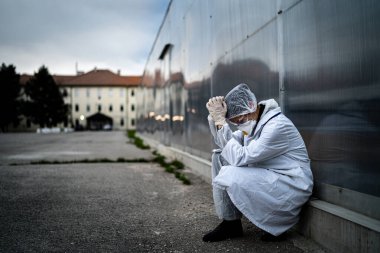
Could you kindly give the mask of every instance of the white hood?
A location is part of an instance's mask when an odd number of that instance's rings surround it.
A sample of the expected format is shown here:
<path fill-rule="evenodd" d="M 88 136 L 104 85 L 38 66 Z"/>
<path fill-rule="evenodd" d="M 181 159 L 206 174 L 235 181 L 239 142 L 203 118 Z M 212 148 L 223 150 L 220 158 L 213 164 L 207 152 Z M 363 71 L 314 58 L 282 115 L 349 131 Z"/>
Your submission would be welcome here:
<path fill-rule="evenodd" d="M 266 113 L 274 109 L 279 108 L 279 106 L 277 102 L 273 99 L 270 99 L 266 100 L 259 102 L 259 105 L 264 105 L 265 107 L 262 115 L 264 116 Z"/>

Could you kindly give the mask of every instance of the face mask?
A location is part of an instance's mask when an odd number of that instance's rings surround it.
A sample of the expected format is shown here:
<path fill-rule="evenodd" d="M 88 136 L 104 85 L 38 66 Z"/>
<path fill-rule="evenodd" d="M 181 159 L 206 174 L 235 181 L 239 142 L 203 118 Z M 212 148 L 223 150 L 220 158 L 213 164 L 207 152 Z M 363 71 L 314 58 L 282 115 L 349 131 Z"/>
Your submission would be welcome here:
<path fill-rule="evenodd" d="M 255 120 L 250 120 L 246 122 L 237 126 L 238 129 L 242 131 L 245 135 L 247 135 L 251 134 L 251 133 L 253 129 L 257 123 L 257 121 Z"/>

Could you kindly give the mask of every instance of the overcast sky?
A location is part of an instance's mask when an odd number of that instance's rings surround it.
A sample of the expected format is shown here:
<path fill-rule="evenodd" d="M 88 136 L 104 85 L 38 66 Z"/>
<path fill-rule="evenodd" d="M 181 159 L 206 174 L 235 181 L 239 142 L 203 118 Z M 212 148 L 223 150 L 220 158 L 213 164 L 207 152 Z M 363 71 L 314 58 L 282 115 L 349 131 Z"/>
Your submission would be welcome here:
<path fill-rule="evenodd" d="M 44 64 L 52 74 L 66 74 L 71 75 L 75 74 L 75 67 L 77 61 L 79 70 L 87 72 L 97 67 L 99 69 L 109 69 L 115 72 L 120 69 L 122 75 L 141 75 L 149 53 L 168 6 L 170 0 L 0 0 L 0 63 L 11 64 L 15 65 L 17 73 L 26 73 L 33 74 L 38 68 Z"/>

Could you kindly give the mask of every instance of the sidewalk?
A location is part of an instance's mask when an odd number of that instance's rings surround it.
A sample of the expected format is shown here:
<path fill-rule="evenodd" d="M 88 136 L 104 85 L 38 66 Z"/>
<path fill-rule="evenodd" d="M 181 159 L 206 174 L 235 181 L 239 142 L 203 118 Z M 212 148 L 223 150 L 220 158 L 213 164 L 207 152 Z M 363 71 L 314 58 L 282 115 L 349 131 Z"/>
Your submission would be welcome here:
<path fill-rule="evenodd" d="M 0 166 L 0 224 L 2 224 L 0 243 L 0 252 L 48 252 L 52 251 L 65 252 L 293 252 L 323 252 L 317 245 L 292 231 L 287 241 L 276 243 L 264 243 L 259 240 L 259 229 L 245 219 L 243 221 L 244 237 L 238 239 L 215 243 L 204 243 L 201 239 L 204 233 L 215 227 L 219 222 L 213 210 L 211 186 L 190 171 L 186 171 L 192 183 L 190 186 L 184 185 L 171 174 L 167 173 L 156 164 L 144 163 L 109 163 L 77 164 Z M 125 143 L 126 140 L 116 133 L 120 142 Z M 12 150 L 1 142 L 2 149 Z M 103 152 L 101 158 L 107 158 L 108 152 Z M 127 148 L 132 150 L 136 147 L 126 144 Z M 51 143 L 46 146 L 55 146 Z"/>

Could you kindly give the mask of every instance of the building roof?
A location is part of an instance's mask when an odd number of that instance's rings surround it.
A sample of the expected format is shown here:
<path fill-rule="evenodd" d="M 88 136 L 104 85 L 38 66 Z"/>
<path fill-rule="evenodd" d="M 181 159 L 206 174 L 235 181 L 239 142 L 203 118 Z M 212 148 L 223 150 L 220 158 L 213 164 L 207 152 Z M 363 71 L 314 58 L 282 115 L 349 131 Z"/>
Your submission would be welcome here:
<path fill-rule="evenodd" d="M 92 85 L 101 86 L 135 86 L 141 84 L 141 76 L 121 76 L 114 73 L 108 70 L 96 70 L 96 69 L 89 72 L 75 77 L 75 78 L 65 81 L 65 85 L 80 85 L 87 86 L 87 85 L 94 86 Z"/>
<path fill-rule="evenodd" d="M 114 73 L 108 70 L 99 70 L 95 69 L 91 71 L 80 75 L 71 76 L 65 75 L 52 75 L 57 85 L 66 86 L 136 86 L 140 85 L 142 78 L 141 76 L 122 76 Z M 20 78 L 20 84 L 25 85 L 28 80 L 33 76 L 24 74 Z"/>
<path fill-rule="evenodd" d="M 56 84 L 60 85 L 64 85 L 67 82 L 75 78 L 76 76 L 59 75 L 53 75 L 53 79 L 55 80 Z"/>

